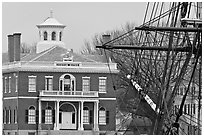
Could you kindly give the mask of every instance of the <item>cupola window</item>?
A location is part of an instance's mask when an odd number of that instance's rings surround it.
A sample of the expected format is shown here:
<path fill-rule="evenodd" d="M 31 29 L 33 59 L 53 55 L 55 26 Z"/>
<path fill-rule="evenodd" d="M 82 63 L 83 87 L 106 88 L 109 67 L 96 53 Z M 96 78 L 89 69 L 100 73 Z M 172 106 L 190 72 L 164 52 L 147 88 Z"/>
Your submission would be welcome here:
<path fill-rule="evenodd" d="M 59 41 L 63 40 L 62 39 L 62 32 L 60 32 L 59 35 Z"/>
<path fill-rule="evenodd" d="M 45 30 L 44 35 L 44 40 L 47 40 L 47 32 Z"/>
<path fill-rule="evenodd" d="M 52 32 L 52 40 L 56 40 L 56 33 L 54 32 Z"/>

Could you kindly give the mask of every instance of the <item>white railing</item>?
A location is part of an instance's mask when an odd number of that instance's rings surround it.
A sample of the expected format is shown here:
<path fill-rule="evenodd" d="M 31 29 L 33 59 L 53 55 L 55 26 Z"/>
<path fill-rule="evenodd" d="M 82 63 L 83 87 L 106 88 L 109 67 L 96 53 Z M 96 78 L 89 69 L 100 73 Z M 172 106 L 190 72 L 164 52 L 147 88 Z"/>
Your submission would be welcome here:
<path fill-rule="evenodd" d="M 40 92 L 40 96 L 61 96 L 65 97 L 63 96 L 72 97 L 98 97 L 98 91 L 55 91 L 53 90 L 49 91 L 45 90 L 41 90 Z"/>

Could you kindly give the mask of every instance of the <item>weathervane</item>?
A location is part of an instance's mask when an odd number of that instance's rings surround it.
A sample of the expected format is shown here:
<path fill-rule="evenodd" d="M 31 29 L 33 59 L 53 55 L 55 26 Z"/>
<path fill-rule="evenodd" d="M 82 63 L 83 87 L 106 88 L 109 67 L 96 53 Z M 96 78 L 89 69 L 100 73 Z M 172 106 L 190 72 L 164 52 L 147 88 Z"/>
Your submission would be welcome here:
<path fill-rule="evenodd" d="M 50 12 L 50 16 L 52 19 L 53 15 L 53 10 L 51 8 Z"/>

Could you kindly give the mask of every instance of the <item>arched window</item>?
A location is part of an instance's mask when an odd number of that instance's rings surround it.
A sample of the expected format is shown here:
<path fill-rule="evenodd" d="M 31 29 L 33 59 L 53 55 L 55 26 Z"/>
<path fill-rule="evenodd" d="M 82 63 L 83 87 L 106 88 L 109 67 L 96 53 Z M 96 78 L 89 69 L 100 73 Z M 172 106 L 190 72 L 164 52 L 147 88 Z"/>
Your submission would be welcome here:
<path fill-rule="evenodd" d="M 109 111 L 106 111 L 104 107 L 101 107 L 99 110 L 99 124 L 102 125 L 106 125 L 108 123 L 109 119 Z"/>
<path fill-rule="evenodd" d="M 83 123 L 85 124 L 89 124 L 89 108 L 88 107 L 84 107 L 83 110 Z"/>
<path fill-rule="evenodd" d="M 45 124 L 52 124 L 53 123 L 53 119 L 52 108 L 49 106 L 47 106 L 45 110 Z"/>
<path fill-rule="evenodd" d="M 61 76 L 60 79 L 60 91 L 75 91 L 75 77 L 73 75 L 67 74 L 65 74 Z"/>
<path fill-rule="evenodd" d="M 56 40 L 56 32 L 52 32 L 52 40 Z"/>
<path fill-rule="evenodd" d="M 36 110 L 34 106 L 30 106 L 28 110 L 28 124 L 35 124 L 36 122 Z"/>
<path fill-rule="evenodd" d="M 63 40 L 62 39 L 62 32 L 60 32 L 59 35 L 59 41 Z"/>
<path fill-rule="evenodd" d="M 44 40 L 47 40 L 47 32 L 45 31 L 43 35 L 44 35 Z"/>

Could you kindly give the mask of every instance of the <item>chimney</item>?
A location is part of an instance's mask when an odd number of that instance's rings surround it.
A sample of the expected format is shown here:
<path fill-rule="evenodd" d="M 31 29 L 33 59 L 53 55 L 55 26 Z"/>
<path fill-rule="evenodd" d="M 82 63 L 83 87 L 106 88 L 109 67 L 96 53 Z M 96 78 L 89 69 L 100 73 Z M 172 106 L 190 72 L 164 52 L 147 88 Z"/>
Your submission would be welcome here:
<path fill-rule="evenodd" d="M 13 35 L 8 35 L 8 52 L 9 62 L 13 62 L 14 60 L 14 44 Z"/>
<path fill-rule="evenodd" d="M 103 44 L 104 44 L 110 41 L 111 40 L 111 36 L 109 35 L 102 35 L 102 40 Z"/>
<path fill-rule="evenodd" d="M 105 34 L 107 35 L 102 35 L 102 43 L 104 44 L 110 41 L 111 41 L 111 35 L 109 35 Z M 107 56 L 108 60 L 106 61 L 110 63 L 112 62 L 111 59 L 111 55 L 110 51 L 106 50 L 107 51 L 102 50 L 102 54 Z M 108 46 L 111 44 L 109 43 L 104 46 Z M 107 54 L 104 53 L 105 51 L 106 53 Z"/>
<path fill-rule="evenodd" d="M 21 33 L 15 33 L 13 34 L 14 46 L 14 61 L 20 61 L 20 49 L 21 51 L 20 46 L 21 42 L 20 39 Z"/>

